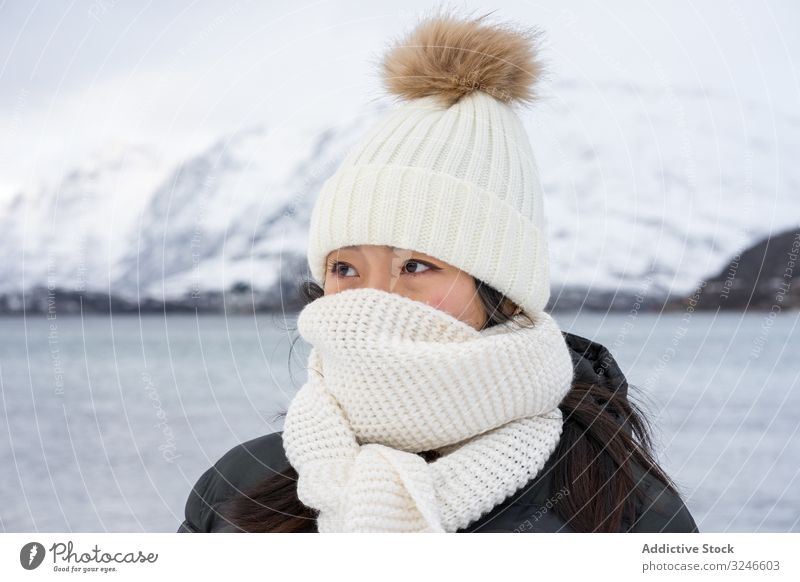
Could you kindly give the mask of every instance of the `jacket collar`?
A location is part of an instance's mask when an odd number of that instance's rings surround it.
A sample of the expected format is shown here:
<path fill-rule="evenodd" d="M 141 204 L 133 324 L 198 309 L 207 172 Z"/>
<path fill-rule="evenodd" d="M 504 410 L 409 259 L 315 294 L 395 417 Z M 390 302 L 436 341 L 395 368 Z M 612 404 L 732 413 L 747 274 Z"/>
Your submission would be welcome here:
<path fill-rule="evenodd" d="M 599 384 L 627 399 L 628 393 L 628 383 L 623 373 L 614 358 L 606 347 L 599 343 L 578 335 L 561 330 L 569 348 L 575 369 L 575 376 L 574 381 L 579 381 Z"/>

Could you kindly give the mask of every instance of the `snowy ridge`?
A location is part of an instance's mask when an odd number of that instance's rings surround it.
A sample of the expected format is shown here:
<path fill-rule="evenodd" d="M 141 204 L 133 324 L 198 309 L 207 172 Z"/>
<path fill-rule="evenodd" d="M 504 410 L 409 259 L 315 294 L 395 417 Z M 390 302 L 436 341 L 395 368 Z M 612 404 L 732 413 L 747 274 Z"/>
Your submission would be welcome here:
<path fill-rule="evenodd" d="M 562 290 L 587 290 L 591 293 L 637 292 L 647 280 L 649 295 L 688 294 L 699 280 L 719 272 L 736 252 L 799 222 L 795 199 L 799 181 L 793 161 L 800 152 L 800 118 L 737 97 L 664 87 L 598 86 L 562 83 L 534 109 L 521 111 L 532 139 L 545 190 L 554 294 Z M 176 166 L 168 166 L 146 145 L 108 149 L 54 181 L 55 186 L 33 186 L 10 199 L 0 210 L 0 295 L 48 285 L 59 289 L 101 292 L 129 298 L 181 298 L 195 292 L 222 291 L 242 283 L 266 293 L 288 278 L 296 279 L 304 257 L 309 217 L 316 194 L 348 149 L 389 104 L 378 102 L 364 108 L 359 117 L 304 136 L 287 127 L 264 125 L 233 133 Z"/>

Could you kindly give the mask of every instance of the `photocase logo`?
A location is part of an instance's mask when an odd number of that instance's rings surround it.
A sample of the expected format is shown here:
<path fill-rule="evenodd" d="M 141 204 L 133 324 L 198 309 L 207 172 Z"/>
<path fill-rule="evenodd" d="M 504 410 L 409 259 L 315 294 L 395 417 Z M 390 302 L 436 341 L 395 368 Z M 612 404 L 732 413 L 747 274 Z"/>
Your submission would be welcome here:
<path fill-rule="evenodd" d="M 104 551 L 96 544 L 87 551 L 76 550 L 71 539 L 66 542 L 56 542 L 46 549 L 40 542 L 30 542 L 23 545 L 20 551 L 20 565 L 27 570 L 34 570 L 41 565 L 48 554 L 52 557 L 53 572 L 79 572 L 83 573 L 96 572 L 102 573 L 117 572 L 120 564 L 155 563 L 159 557 L 159 553 L 138 551 L 126 551 L 108 552 Z"/>
<path fill-rule="evenodd" d="M 41 543 L 35 542 L 29 542 L 23 546 L 20 552 L 20 562 L 23 568 L 27 570 L 32 570 L 38 567 L 43 561 L 45 557 L 45 548 Z"/>

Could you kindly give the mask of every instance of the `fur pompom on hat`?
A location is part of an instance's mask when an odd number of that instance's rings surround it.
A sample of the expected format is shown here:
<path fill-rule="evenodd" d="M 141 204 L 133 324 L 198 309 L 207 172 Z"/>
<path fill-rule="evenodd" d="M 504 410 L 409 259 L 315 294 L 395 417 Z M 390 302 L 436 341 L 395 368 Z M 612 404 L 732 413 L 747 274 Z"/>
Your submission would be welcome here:
<path fill-rule="evenodd" d="M 541 35 L 537 29 L 518 30 L 506 25 L 489 25 L 482 23 L 486 16 L 471 20 L 459 19 L 453 16 L 442 16 L 425 20 L 387 54 L 383 62 L 384 83 L 388 91 L 406 99 L 412 99 L 434 95 L 439 97 L 446 106 L 450 106 L 469 93 L 480 90 L 506 102 L 515 101 L 529 103 L 535 99 L 535 85 L 543 69 L 538 59 L 535 41 Z"/>
<path fill-rule="evenodd" d="M 324 184 L 312 212 L 309 235 L 308 262 L 313 278 L 324 285 L 327 254 L 348 245 L 387 245 L 428 254 L 462 270 L 497 289 L 529 313 L 544 309 L 550 297 L 549 264 L 542 186 L 531 145 L 516 108 L 534 102 L 543 68 L 538 57 L 539 29 L 489 23 L 485 16 L 467 19 L 444 13 L 425 18 L 409 33 L 387 51 L 382 63 L 383 82 L 388 92 L 400 98 L 400 104 L 386 114 L 348 154 L 338 169 Z"/>

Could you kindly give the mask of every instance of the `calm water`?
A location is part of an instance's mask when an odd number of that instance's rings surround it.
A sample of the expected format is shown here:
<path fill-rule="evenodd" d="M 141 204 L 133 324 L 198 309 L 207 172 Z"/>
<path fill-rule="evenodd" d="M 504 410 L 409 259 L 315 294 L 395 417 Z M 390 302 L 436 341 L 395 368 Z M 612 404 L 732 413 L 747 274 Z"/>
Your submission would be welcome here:
<path fill-rule="evenodd" d="M 294 321 L 275 315 L 240 317 L 178 315 L 137 317 L 0 318 L 0 383 L 4 413 L 0 423 L 0 531 L 175 531 L 183 517 L 185 498 L 199 475 L 233 445 L 283 427 L 273 416 L 284 409 L 305 378 L 303 367 L 308 347 L 299 340 L 288 364 Z M 555 315 L 562 328 L 600 341 L 612 351 L 631 382 L 633 398 L 648 411 L 654 426 L 658 458 L 677 482 L 702 531 L 800 531 L 800 390 L 800 351 L 799 314 L 785 312 L 774 318 L 763 314 L 694 314 L 688 321 L 680 315 Z"/>

